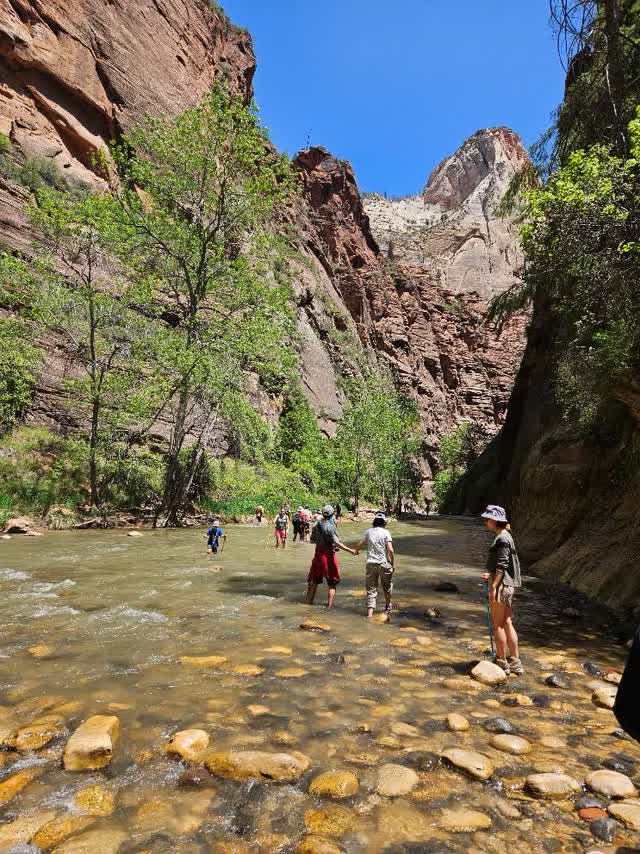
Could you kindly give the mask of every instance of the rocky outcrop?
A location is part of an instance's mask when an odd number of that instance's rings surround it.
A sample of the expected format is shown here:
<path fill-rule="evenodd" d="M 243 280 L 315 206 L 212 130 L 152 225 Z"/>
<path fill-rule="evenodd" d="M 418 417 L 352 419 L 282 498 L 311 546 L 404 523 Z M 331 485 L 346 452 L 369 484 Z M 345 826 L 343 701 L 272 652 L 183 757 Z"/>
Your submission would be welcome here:
<path fill-rule="evenodd" d="M 526 156 L 516 135 L 504 128 L 478 132 L 434 171 L 421 196 L 393 202 L 378 196 L 361 199 L 351 166 L 317 147 L 299 153 L 293 163 L 301 178 L 303 200 L 288 213 L 287 234 L 294 250 L 291 267 L 297 304 L 300 378 L 322 429 L 332 435 L 344 404 L 338 378 L 358 373 L 367 365 L 386 364 L 419 405 L 425 436 L 425 479 L 430 476 L 429 462 L 441 434 L 463 419 L 474 419 L 492 436 L 502 422 L 520 351 L 522 321 L 514 321 L 499 342 L 485 324 L 486 299 L 510 284 L 520 260 L 512 224 L 496 217 L 495 206 L 513 173 Z M 50 161 L 68 181 L 106 187 L 105 177 L 93 158 L 146 113 L 175 113 L 196 102 L 216 81 L 248 100 L 255 66 L 250 36 L 230 23 L 215 3 L 204 0 L 142 0 L 136 2 L 85 0 L 0 0 L 0 128 L 19 157 Z M 83 413 L 69 414 L 62 383 L 67 367 L 64 352 L 53 342 L 42 342 L 49 352 L 29 420 L 70 431 Z M 26 253 L 32 240 L 23 211 L 30 198 L 28 191 L 0 177 L 0 219 L 6 243 Z M 276 420 L 281 402 L 266 395 L 255 376 L 248 378 L 255 410 L 268 419 Z M 166 426 L 160 423 L 154 440 L 163 441 Z M 215 435 L 216 448 L 225 451 L 224 436 Z"/>

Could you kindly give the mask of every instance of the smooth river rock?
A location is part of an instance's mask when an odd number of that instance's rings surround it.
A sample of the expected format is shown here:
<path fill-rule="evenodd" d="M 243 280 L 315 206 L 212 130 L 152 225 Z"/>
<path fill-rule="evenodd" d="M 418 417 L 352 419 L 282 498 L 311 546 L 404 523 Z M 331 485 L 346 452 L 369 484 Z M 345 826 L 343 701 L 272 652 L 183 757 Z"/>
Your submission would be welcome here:
<path fill-rule="evenodd" d="M 450 809 L 444 810 L 437 823 L 441 828 L 450 832 L 470 832 L 488 829 L 491 825 L 491 818 L 480 812 L 462 807 L 460 808 Z"/>
<path fill-rule="evenodd" d="M 63 717 L 51 714 L 44 716 L 21 728 L 17 732 L 15 742 L 15 746 L 17 750 L 22 751 L 39 750 L 56 737 L 65 732 L 65 722 Z"/>
<path fill-rule="evenodd" d="M 501 684 L 506 681 L 508 677 L 504 670 L 492 662 L 488 661 L 480 661 L 471 671 L 471 677 L 482 684 L 490 686 Z"/>
<path fill-rule="evenodd" d="M 309 787 L 310 794 L 331 797 L 335 799 L 341 799 L 350 797 L 358 793 L 359 789 L 359 782 L 357 777 L 353 772 L 347 771 L 330 771 L 324 773 L 313 779 Z"/>
<path fill-rule="evenodd" d="M 0 807 L 8 803 L 39 775 L 39 769 L 29 768 L 17 772 L 1 782 L 0 783 Z"/>
<path fill-rule="evenodd" d="M 115 809 L 115 801 L 113 793 L 101 785 L 94 785 L 81 790 L 74 795 L 74 803 L 76 808 L 85 813 L 92 816 L 107 816 L 112 814 Z"/>
<path fill-rule="evenodd" d="M 176 755 L 185 760 L 191 762 L 197 762 L 202 756 L 204 752 L 209 746 L 209 736 L 205 731 L 198 729 L 189 729 L 175 733 L 169 742 L 166 747 L 166 752 L 171 755 Z"/>
<path fill-rule="evenodd" d="M 311 834 L 322 836 L 337 837 L 342 836 L 352 828 L 355 820 L 354 814 L 343 806 L 336 804 L 331 804 L 318 809 L 309 809 L 304 814 L 304 825 Z"/>
<path fill-rule="evenodd" d="M 484 780 L 488 779 L 493 773 L 493 766 L 489 758 L 485 755 L 477 752 L 459 748 L 449 748 L 442 751 L 441 756 L 451 764 L 467 773 L 477 779 Z"/>
<path fill-rule="evenodd" d="M 63 815 L 45 824 L 33 837 L 32 842 L 34 845 L 46 851 L 55 848 L 74 835 L 86 829 L 90 826 L 95 823 L 96 819 L 91 816 L 81 816 Z"/>
<path fill-rule="evenodd" d="M 205 760 L 205 764 L 209 771 L 216 776 L 237 780 L 254 779 L 267 782 L 288 781 L 297 780 L 311 765 L 311 760 L 303 754 L 298 752 L 286 753 L 272 753 L 260 751 L 227 751 L 208 755 Z"/>
<path fill-rule="evenodd" d="M 179 661 L 183 664 L 196 667 L 209 668 L 218 668 L 226 662 L 227 658 L 224 656 L 217 655 L 195 656 L 186 655 L 180 657 Z"/>
<path fill-rule="evenodd" d="M 625 775 L 615 771 L 607 770 L 596 770 L 589 774 L 585 781 L 588 788 L 592 791 L 610 798 L 622 798 L 636 797 L 637 791 L 631 780 Z"/>
<path fill-rule="evenodd" d="M 449 730 L 454 731 L 464 731 L 468 730 L 470 725 L 468 720 L 463 716 L 457 713 L 450 713 L 446 720 Z"/>
<path fill-rule="evenodd" d="M 311 620 L 307 620 L 301 624 L 300 624 L 299 628 L 304 631 L 323 633 L 331 632 L 331 626 Z"/>
<path fill-rule="evenodd" d="M 629 803 L 622 801 L 611 803 L 608 808 L 609 814 L 614 818 L 622 822 L 627 827 L 635 831 L 640 831 L 640 804 L 636 803 Z"/>
<path fill-rule="evenodd" d="M 113 749 L 119 733 L 119 719 L 115 716 L 95 715 L 83 722 L 72 735 L 66 745 L 63 758 L 64 768 L 69 771 L 97 770 L 106 766 L 111 762 L 113 755 Z"/>
<path fill-rule="evenodd" d="M 387 797 L 396 797 L 408 794 L 418 783 L 420 778 L 416 772 L 411 768 L 393 763 L 387 763 L 379 769 L 376 787 L 377 794 Z"/>
<path fill-rule="evenodd" d="M 29 815 L 4 824 L 0 825 L 0 851 L 5 851 L 19 845 L 25 845 L 29 842 L 42 826 L 53 820 L 57 814 L 54 810 L 48 810 Z"/>
<path fill-rule="evenodd" d="M 117 854 L 128 837 L 127 833 L 120 830 L 108 828 L 90 830 L 70 839 L 55 849 L 55 854 Z"/>
<path fill-rule="evenodd" d="M 514 725 L 504 718 L 498 717 L 485 719 L 482 723 L 484 729 L 492 733 L 502 733 L 511 734 L 516 731 Z"/>
<path fill-rule="evenodd" d="M 332 841 L 323 837 L 315 835 L 309 835 L 301 841 L 296 848 L 296 854 L 341 854 L 340 848 Z"/>
<path fill-rule="evenodd" d="M 550 799 L 563 798 L 570 794 L 580 791 L 581 787 L 580 783 L 568 775 L 561 773 L 538 773 L 530 775 L 526 779 L 526 788 L 530 794 L 543 799 Z"/>
<path fill-rule="evenodd" d="M 594 704 L 602 708 L 613 709 L 617 692 L 617 685 L 604 685 L 595 690 L 592 695 L 592 700 Z"/>
<path fill-rule="evenodd" d="M 533 745 L 527 739 L 511 734 L 496 734 L 491 737 L 489 741 L 490 745 L 501 751 L 516 755 L 522 755 L 530 753 L 533 749 Z"/>

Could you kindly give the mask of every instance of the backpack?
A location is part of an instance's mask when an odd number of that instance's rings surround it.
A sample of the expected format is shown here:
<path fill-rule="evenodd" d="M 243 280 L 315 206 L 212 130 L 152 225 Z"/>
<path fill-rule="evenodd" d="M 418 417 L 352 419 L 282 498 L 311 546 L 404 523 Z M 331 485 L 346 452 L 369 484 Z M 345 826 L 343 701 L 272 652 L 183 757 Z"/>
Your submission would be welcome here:
<path fill-rule="evenodd" d="M 297 511 L 293 516 L 292 521 L 294 525 L 299 525 L 301 521 L 301 517 L 299 513 Z"/>

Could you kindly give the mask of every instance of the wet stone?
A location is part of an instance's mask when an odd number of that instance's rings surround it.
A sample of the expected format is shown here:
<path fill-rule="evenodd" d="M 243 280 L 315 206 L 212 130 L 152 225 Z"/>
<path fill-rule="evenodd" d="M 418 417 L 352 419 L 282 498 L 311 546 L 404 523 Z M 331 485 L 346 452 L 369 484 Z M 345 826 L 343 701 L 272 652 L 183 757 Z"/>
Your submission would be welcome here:
<path fill-rule="evenodd" d="M 86 829 L 97 820 L 91 816 L 62 816 L 64 817 L 54 819 L 43 826 L 35 835 L 32 840 L 33 844 L 44 850 L 48 850 L 56 847 L 72 836 Z"/>
<path fill-rule="evenodd" d="M 73 837 L 55 848 L 55 854 L 118 854 L 127 837 L 125 832 L 109 828 L 97 828 Z"/>
<path fill-rule="evenodd" d="M 309 793 L 314 795 L 325 796 L 337 799 L 342 799 L 354 796 L 359 790 L 359 782 L 357 777 L 353 772 L 347 771 L 330 771 L 320 775 L 313 779 L 309 787 Z"/>
<path fill-rule="evenodd" d="M 315 835 L 311 835 L 304 838 L 298 845 L 296 849 L 296 854 L 341 854 L 341 849 L 329 839 Z"/>
<path fill-rule="evenodd" d="M 56 814 L 54 810 L 49 810 L 35 813 L 0 825 L 0 851 L 5 851 L 19 845 L 26 845 L 39 830 L 41 827 L 54 819 Z"/>
<path fill-rule="evenodd" d="M 551 687 L 566 690 L 570 688 L 570 686 L 566 678 L 561 675 L 557 674 L 551 674 L 545 678 L 545 684 Z"/>
<path fill-rule="evenodd" d="M 39 750 L 55 738 L 63 734 L 66 728 L 64 718 L 58 715 L 51 714 L 44 716 L 21 728 L 17 732 L 15 742 L 15 746 L 17 750 L 22 751 Z"/>
<path fill-rule="evenodd" d="M 490 686 L 498 685 L 506 681 L 508 677 L 504 670 L 497 665 L 489 661 L 480 661 L 471 671 L 471 677 L 482 684 Z"/>
<path fill-rule="evenodd" d="M 300 624 L 299 628 L 304 631 L 322 633 L 326 633 L 331 631 L 331 626 L 318 622 L 311 620 L 307 620 L 301 624 Z"/>
<path fill-rule="evenodd" d="M 516 728 L 506 719 L 499 717 L 485 719 L 482 724 L 485 730 L 489 732 L 498 734 L 502 733 L 507 734 L 512 734 L 516 732 Z"/>
<path fill-rule="evenodd" d="M 205 731 L 198 729 L 191 729 L 178 732 L 172 737 L 166 747 L 167 754 L 177 756 L 187 761 L 193 762 L 197 762 L 209 745 L 209 736 Z"/>
<path fill-rule="evenodd" d="M 599 840 L 607 843 L 612 842 L 616 835 L 618 826 L 617 824 L 609 819 L 603 818 L 597 818 L 592 821 L 589 826 L 591 832 L 594 837 Z"/>
<path fill-rule="evenodd" d="M 403 761 L 420 772 L 429 772 L 439 765 L 439 757 L 434 753 L 426 751 L 411 751 L 402 755 Z"/>
<path fill-rule="evenodd" d="M 393 763 L 389 763 L 382 766 L 379 771 L 376 786 L 377 793 L 385 797 L 396 797 L 408 794 L 412 789 L 416 787 L 419 781 L 418 775 L 413 769 Z"/>
<path fill-rule="evenodd" d="M 589 661 L 582 662 L 582 667 L 588 675 L 599 678 L 603 677 L 603 671 L 599 666 L 594 663 Z"/>
<path fill-rule="evenodd" d="M 617 691 L 617 686 L 613 685 L 606 685 L 596 689 L 592 695 L 592 701 L 596 706 L 607 709 L 613 709 L 615 702 Z"/>
<path fill-rule="evenodd" d="M 577 800 L 575 804 L 576 811 L 577 810 L 593 808 L 602 808 L 603 806 L 601 801 L 593 797 L 586 795 L 584 795 Z"/>
<path fill-rule="evenodd" d="M 433 585 L 433 589 L 437 592 L 454 593 L 459 593 L 459 587 L 454 583 L 450 581 L 438 581 Z"/>
<path fill-rule="evenodd" d="M 604 760 L 602 764 L 607 769 L 615 771 L 630 776 L 635 773 L 636 765 L 635 761 L 630 757 L 614 756 Z"/>
<path fill-rule="evenodd" d="M 230 751 L 207 755 L 204 763 L 211 773 L 220 777 L 238 780 L 254 779 L 267 782 L 278 781 L 290 781 L 298 779 L 311 766 L 311 760 L 303 754 L 296 752 L 290 754 L 284 753 L 271 753 L 259 751 Z"/>
<path fill-rule="evenodd" d="M 640 804 L 636 803 L 627 803 L 625 800 L 620 802 L 614 802 L 609 805 L 608 810 L 609 814 L 615 819 L 620 821 L 628 828 L 635 831 L 640 831 Z"/>
<path fill-rule="evenodd" d="M 74 802 L 76 807 L 83 812 L 92 816 L 107 816 L 113 814 L 115 807 L 115 801 L 113 793 L 101 785 L 94 785 L 78 792 L 74 797 Z"/>
<path fill-rule="evenodd" d="M 446 720 L 449 730 L 454 731 L 465 731 L 469 729 L 469 721 L 463 716 L 456 713 L 450 713 Z"/>
<path fill-rule="evenodd" d="M 317 809 L 308 809 L 304 815 L 304 824 L 308 831 L 314 835 L 333 837 L 341 837 L 350 830 L 354 823 L 354 814 L 344 806 L 333 804 Z"/>
<path fill-rule="evenodd" d="M 469 809 L 463 807 L 460 808 L 444 810 L 437 823 L 441 828 L 450 832 L 472 832 L 478 830 L 487 830 L 492 824 L 490 817 L 478 811 Z"/>
<path fill-rule="evenodd" d="M 589 789 L 599 794 L 612 798 L 627 798 L 636 796 L 637 791 L 631 780 L 626 775 L 610 770 L 597 770 L 588 775 L 585 782 Z"/>
<path fill-rule="evenodd" d="M 82 723 L 71 736 L 65 748 L 63 760 L 65 769 L 69 771 L 77 771 L 101 769 L 110 763 L 113 755 L 113 748 L 119 732 L 119 722 L 117 717 L 113 716 L 95 715 Z"/>
<path fill-rule="evenodd" d="M 489 758 L 483 754 L 473 751 L 466 750 L 461 748 L 449 748 L 442 751 L 441 756 L 451 764 L 456 767 L 464 771 L 476 779 L 485 780 L 489 778 L 493 772 L 493 766 Z"/>
<path fill-rule="evenodd" d="M 37 769 L 24 769 L 12 775 L 0 783 L 0 806 L 8 803 L 34 780 L 38 775 Z"/>
<path fill-rule="evenodd" d="M 601 818 L 607 818 L 607 812 L 599 807 L 589 807 L 578 810 L 578 816 L 584 821 L 590 822 L 596 819 Z"/>
<path fill-rule="evenodd" d="M 533 745 L 526 739 L 515 735 L 507 734 L 497 734 L 491 737 L 489 743 L 498 750 L 516 755 L 521 755 L 530 753 L 533 749 Z"/>
<path fill-rule="evenodd" d="M 528 776 L 526 780 L 526 788 L 533 796 L 545 799 L 550 799 L 563 798 L 571 794 L 578 792 L 581 788 L 580 784 L 576 780 L 565 774 L 561 773 L 537 773 Z"/>

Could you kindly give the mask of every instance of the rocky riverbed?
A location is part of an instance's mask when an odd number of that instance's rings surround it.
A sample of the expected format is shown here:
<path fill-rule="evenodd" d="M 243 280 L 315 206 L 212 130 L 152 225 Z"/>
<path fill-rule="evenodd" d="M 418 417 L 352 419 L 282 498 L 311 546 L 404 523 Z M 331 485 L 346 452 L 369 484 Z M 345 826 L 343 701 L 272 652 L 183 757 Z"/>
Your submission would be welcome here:
<path fill-rule="evenodd" d="M 389 852 L 591 852 L 640 847 L 640 748 L 620 731 L 610 709 L 626 652 L 615 615 L 598 610 L 565 589 L 527 579 L 516 610 L 526 674 L 507 678 L 485 661 L 487 638 L 478 574 L 487 536 L 474 522 L 438 521 L 392 526 L 398 559 L 396 611 L 390 624 L 363 620 L 363 561 L 344 557 L 336 612 L 300 604 L 311 547 L 302 544 L 276 554 L 265 529 L 231 527 L 225 552 L 212 560 L 205 555 L 202 531 L 146 532 L 134 539 L 121 532 L 50 533 L 33 541 L 17 537 L 0 545 L 3 689 L 0 698 L 0 851 L 99 854 L 114 852 Z M 360 529 L 344 525 L 343 539 L 356 540 Z"/>

